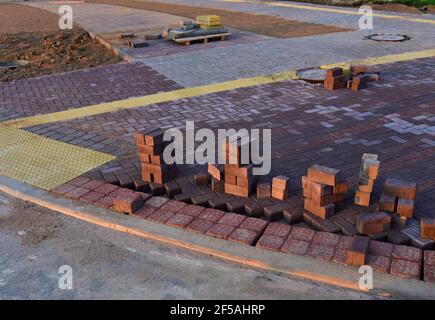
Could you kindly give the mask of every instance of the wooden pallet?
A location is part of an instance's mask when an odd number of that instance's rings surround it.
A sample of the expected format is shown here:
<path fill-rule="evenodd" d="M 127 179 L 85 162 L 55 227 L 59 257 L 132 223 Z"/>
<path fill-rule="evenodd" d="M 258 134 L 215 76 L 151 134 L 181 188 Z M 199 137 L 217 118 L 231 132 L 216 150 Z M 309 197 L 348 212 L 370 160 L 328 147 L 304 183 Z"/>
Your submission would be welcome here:
<path fill-rule="evenodd" d="M 225 40 L 225 37 L 231 35 L 231 33 L 222 33 L 218 34 L 215 34 L 203 36 L 191 37 L 175 39 L 173 41 L 177 42 L 178 43 L 182 43 L 187 46 L 193 41 L 203 41 L 203 43 L 208 43 L 208 40 L 211 39 Z"/>

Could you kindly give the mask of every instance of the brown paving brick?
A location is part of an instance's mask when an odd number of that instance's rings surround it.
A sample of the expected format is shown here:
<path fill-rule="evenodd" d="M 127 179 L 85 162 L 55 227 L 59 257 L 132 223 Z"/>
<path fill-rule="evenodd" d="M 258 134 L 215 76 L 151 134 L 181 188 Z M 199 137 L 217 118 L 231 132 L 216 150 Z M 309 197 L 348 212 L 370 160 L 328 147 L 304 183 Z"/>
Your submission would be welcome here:
<path fill-rule="evenodd" d="M 204 234 L 215 224 L 214 222 L 198 218 L 195 218 L 187 227 L 186 229 L 190 231 L 196 232 Z"/>
<path fill-rule="evenodd" d="M 394 245 L 390 243 L 373 240 L 371 240 L 369 246 L 369 254 L 375 255 L 378 256 L 391 257 L 393 252 Z"/>
<path fill-rule="evenodd" d="M 283 238 L 287 238 L 290 232 L 291 228 L 289 225 L 282 223 L 277 222 L 273 222 L 268 225 L 264 232 L 265 235 L 271 235 L 278 236 Z"/>
<path fill-rule="evenodd" d="M 117 197 L 121 197 L 128 196 L 134 194 L 134 191 L 126 188 L 117 188 L 119 189 L 115 189 L 111 194 L 110 192 L 110 196 L 117 198 Z"/>
<path fill-rule="evenodd" d="M 239 214 L 233 213 L 225 213 L 223 217 L 219 219 L 218 223 L 222 224 L 226 224 L 234 227 L 238 227 L 246 218 L 245 216 Z"/>
<path fill-rule="evenodd" d="M 435 266 L 435 251 L 429 250 L 425 250 L 424 253 L 424 264 L 426 265 L 430 265 Z"/>
<path fill-rule="evenodd" d="M 104 194 L 98 192 L 92 191 L 90 191 L 81 197 L 80 200 L 84 201 L 85 202 L 93 204 L 97 202 L 99 200 L 105 196 Z"/>
<path fill-rule="evenodd" d="M 216 223 L 207 231 L 207 235 L 222 239 L 227 239 L 236 228 L 236 227 L 230 225 L 218 223 Z"/>
<path fill-rule="evenodd" d="M 142 218 L 146 218 L 147 217 L 153 213 L 158 209 L 151 207 L 144 205 L 146 206 L 143 206 L 138 210 L 136 212 L 132 213 L 133 216 L 137 216 Z"/>
<path fill-rule="evenodd" d="M 141 194 L 135 192 L 135 193 L 121 197 L 121 196 L 116 197 L 113 201 L 113 210 L 122 213 L 131 214 L 135 212 L 140 209 L 140 207 L 145 203 Z"/>
<path fill-rule="evenodd" d="M 288 238 L 281 249 L 282 252 L 300 255 L 305 255 L 307 254 L 310 243 L 306 241 L 296 239 Z"/>
<path fill-rule="evenodd" d="M 406 260 L 398 259 L 393 258 L 392 260 L 390 272 L 393 275 L 405 278 L 418 279 L 419 279 L 420 275 L 420 264 L 417 262 L 410 261 Z"/>
<path fill-rule="evenodd" d="M 335 252 L 334 256 L 332 260 L 337 263 L 343 264 L 347 264 L 347 250 L 345 249 L 336 249 Z"/>
<path fill-rule="evenodd" d="M 119 188 L 120 187 L 112 184 L 106 183 L 104 183 L 102 184 L 96 188 L 95 189 L 94 191 L 101 193 L 105 195 L 109 195 L 110 194 Z"/>
<path fill-rule="evenodd" d="M 433 265 L 425 265 L 424 268 L 424 281 L 426 282 L 430 282 L 435 283 L 435 266 Z"/>
<path fill-rule="evenodd" d="M 76 188 L 70 191 L 65 194 L 66 197 L 69 198 L 77 200 L 83 196 L 91 190 L 85 188 L 79 187 Z"/>
<path fill-rule="evenodd" d="M 239 228 L 244 229 L 250 230 L 258 233 L 262 233 L 265 228 L 267 227 L 268 223 L 265 221 L 260 219 L 249 217 L 243 221 L 239 227 Z"/>
<path fill-rule="evenodd" d="M 259 233 L 254 231 L 240 228 L 233 230 L 233 232 L 228 239 L 231 241 L 242 243 L 247 245 L 251 245 L 255 243 L 259 236 Z"/>
<path fill-rule="evenodd" d="M 170 226 L 181 228 L 186 228 L 194 219 L 194 217 L 188 215 L 177 213 L 174 215 L 166 221 L 166 224 Z"/>
<path fill-rule="evenodd" d="M 342 235 L 341 234 L 337 248 L 340 249 L 346 250 L 350 249 L 350 248 L 352 244 L 353 238 L 352 236 Z"/>
<path fill-rule="evenodd" d="M 162 210 L 174 212 L 180 212 L 187 204 L 183 202 L 175 200 L 170 200 L 166 202 L 161 206 L 161 208 Z"/>
<path fill-rule="evenodd" d="M 164 197 L 157 196 L 153 196 L 148 200 L 146 201 L 146 205 L 157 208 L 161 208 L 169 199 Z"/>
<path fill-rule="evenodd" d="M 59 186 L 52 190 L 55 193 L 63 195 L 64 194 L 68 193 L 68 192 L 73 190 L 73 189 L 77 187 L 71 184 L 66 183 Z"/>
<path fill-rule="evenodd" d="M 420 262 L 422 258 L 422 250 L 420 249 L 408 246 L 400 245 L 394 245 L 394 248 L 392 253 L 392 257 L 396 259 L 400 259 L 409 261 Z"/>
<path fill-rule="evenodd" d="M 340 236 L 336 234 L 332 233 L 324 232 L 317 232 L 312 241 L 313 244 L 315 244 L 327 246 L 334 247 L 338 246 L 340 238 Z"/>
<path fill-rule="evenodd" d="M 384 256 L 370 254 L 367 257 L 367 259 L 366 263 L 373 268 L 374 271 L 379 272 L 385 273 L 389 273 L 391 265 L 391 258 Z"/>
<path fill-rule="evenodd" d="M 96 205 L 100 207 L 108 209 L 112 207 L 113 203 L 114 197 L 110 196 L 104 196 L 95 202 L 95 206 Z"/>
<path fill-rule="evenodd" d="M 73 185 L 76 186 L 81 186 L 86 183 L 90 181 L 90 179 L 86 177 L 81 176 L 79 177 L 78 177 L 68 182 L 68 183 Z"/>
<path fill-rule="evenodd" d="M 293 227 L 291 231 L 290 232 L 290 238 L 304 241 L 309 242 L 311 242 L 313 239 L 316 233 L 315 231 L 310 229 L 299 227 Z"/>
<path fill-rule="evenodd" d="M 166 223 L 171 217 L 175 215 L 175 213 L 167 211 L 163 211 L 158 209 L 159 210 L 157 210 L 145 218 L 148 220 L 155 222 L 162 223 Z"/>
<path fill-rule="evenodd" d="M 186 204 L 186 206 L 182 207 L 179 213 L 190 215 L 194 217 L 198 217 L 206 208 L 199 206 L 194 205 Z"/>
<path fill-rule="evenodd" d="M 220 210 L 208 208 L 206 208 L 198 217 L 202 219 L 209 220 L 209 221 L 216 222 L 222 218 L 225 214 L 225 212 Z"/>
<path fill-rule="evenodd" d="M 279 236 L 268 234 L 263 234 L 256 244 L 256 247 L 264 249 L 266 249 L 274 251 L 280 251 L 285 241 L 285 238 Z"/>
<path fill-rule="evenodd" d="M 334 247 L 317 244 L 312 243 L 309 248 L 308 252 L 308 256 L 312 257 L 313 258 L 317 258 L 325 260 L 331 260 L 334 256 L 335 252 L 335 248 Z"/>

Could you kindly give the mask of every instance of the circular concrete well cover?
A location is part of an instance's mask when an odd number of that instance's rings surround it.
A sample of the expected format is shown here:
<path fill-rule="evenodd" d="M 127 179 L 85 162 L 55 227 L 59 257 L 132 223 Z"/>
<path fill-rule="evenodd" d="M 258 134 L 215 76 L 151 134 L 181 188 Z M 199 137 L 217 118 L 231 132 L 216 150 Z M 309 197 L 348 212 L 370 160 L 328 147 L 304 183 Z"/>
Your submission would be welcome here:
<path fill-rule="evenodd" d="M 326 71 L 325 69 L 315 68 L 308 68 L 310 69 L 305 69 L 297 71 L 297 76 L 302 80 L 312 83 L 320 83 L 324 81 L 326 75 Z"/>
<path fill-rule="evenodd" d="M 364 38 L 375 41 L 394 42 L 400 42 L 405 41 L 410 39 L 410 37 L 406 35 L 388 34 L 374 34 L 366 36 Z"/>

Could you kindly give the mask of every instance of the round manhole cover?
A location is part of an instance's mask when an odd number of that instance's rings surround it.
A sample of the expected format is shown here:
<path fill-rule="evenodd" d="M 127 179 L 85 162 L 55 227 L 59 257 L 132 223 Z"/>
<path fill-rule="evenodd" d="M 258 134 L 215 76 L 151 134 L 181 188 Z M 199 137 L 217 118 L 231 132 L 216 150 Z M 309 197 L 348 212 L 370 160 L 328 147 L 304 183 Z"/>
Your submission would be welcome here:
<path fill-rule="evenodd" d="M 406 35 L 388 34 L 374 34 L 367 36 L 364 38 L 375 41 L 394 42 L 402 42 L 408 40 L 410 40 L 410 37 Z"/>
<path fill-rule="evenodd" d="M 324 81 L 326 75 L 326 71 L 325 69 L 315 68 L 312 68 L 308 69 L 300 70 L 297 72 L 297 76 L 302 80 L 312 83 L 320 83 Z"/>

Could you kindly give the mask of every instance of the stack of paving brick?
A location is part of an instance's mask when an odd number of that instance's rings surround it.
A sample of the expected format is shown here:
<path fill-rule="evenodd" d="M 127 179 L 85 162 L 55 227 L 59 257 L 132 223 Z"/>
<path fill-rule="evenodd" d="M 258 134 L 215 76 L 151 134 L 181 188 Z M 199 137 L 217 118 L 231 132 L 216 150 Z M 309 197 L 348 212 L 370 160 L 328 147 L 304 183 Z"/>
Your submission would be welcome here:
<path fill-rule="evenodd" d="M 241 164 L 242 158 L 242 151 L 247 152 L 249 156 L 251 140 L 245 141 L 241 138 L 235 141 L 224 141 L 221 146 L 225 155 L 224 176 L 225 182 L 224 187 L 225 193 L 226 193 L 243 197 L 249 197 L 255 187 L 258 177 L 253 175 L 253 164 Z"/>
<path fill-rule="evenodd" d="M 201 16 L 197 16 L 197 23 L 201 29 L 208 30 L 212 30 L 221 29 L 222 27 L 220 17 L 216 15 L 205 15 Z"/>
<path fill-rule="evenodd" d="M 378 209 L 380 211 L 395 213 L 399 216 L 404 225 L 407 219 L 413 217 L 414 207 L 414 201 L 416 197 L 417 187 L 416 183 L 397 179 L 387 179 L 384 185 L 384 190 L 379 202 Z"/>
<path fill-rule="evenodd" d="M 342 176 L 340 171 L 336 169 L 330 168 L 324 166 L 314 165 L 308 169 L 308 175 L 302 177 L 302 181 L 304 201 L 304 209 L 323 219 L 327 219 L 335 214 L 335 203 L 344 199 L 344 195 L 348 192 L 348 184 Z"/>
<path fill-rule="evenodd" d="M 367 154 L 367 153 L 363 155 L 358 180 L 358 185 L 355 194 L 354 204 L 362 206 L 370 206 L 370 199 L 374 184 L 379 172 L 380 161 L 378 161 L 378 155 L 374 154 Z"/>
<path fill-rule="evenodd" d="M 141 161 L 142 177 L 144 181 L 152 183 L 163 184 L 177 176 L 178 172 L 176 164 L 168 165 L 164 163 L 163 156 L 163 152 L 165 147 L 168 143 L 163 140 L 164 131 L 159 129 L 151 129 L 153 130 L 140 131 L 136 133 L 136 138 L 137 150 Z"/>
<path fill-rule="evenodd" d="M 334 90 L 348 88 L 354 91 L 358 91 L 367 88 L 368 82 L 381 80 L 378 73 L 367 73 L 367 66 L 361 65 L 355 65 L 353 66 L 349 66 L 343 70 L 343 68 L 337 67 L 332 68 L 327 70 L 324 82 L 324 88 L 328 90 Z"/>

